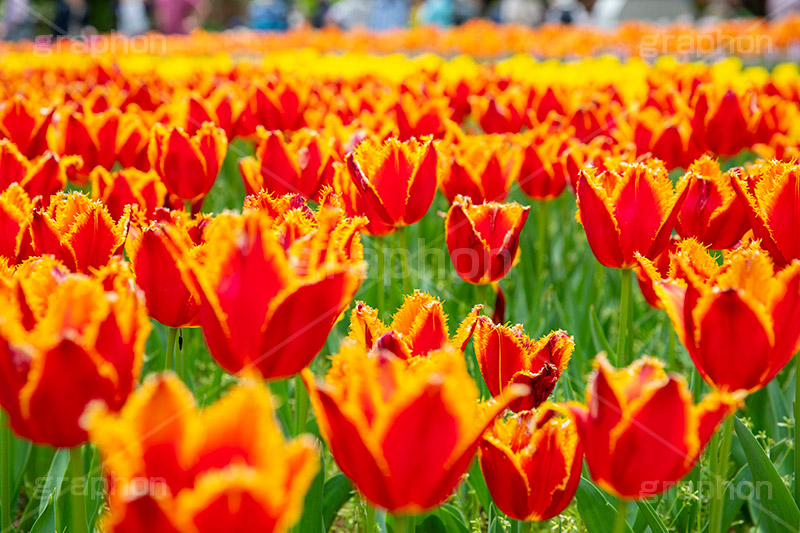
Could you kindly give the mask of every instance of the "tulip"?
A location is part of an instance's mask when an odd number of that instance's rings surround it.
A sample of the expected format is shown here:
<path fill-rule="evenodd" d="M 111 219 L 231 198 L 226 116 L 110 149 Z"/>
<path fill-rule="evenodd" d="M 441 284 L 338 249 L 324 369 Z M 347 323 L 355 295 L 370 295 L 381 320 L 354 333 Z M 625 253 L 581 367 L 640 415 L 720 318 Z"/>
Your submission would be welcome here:
<path fill-rule="evenodd" d="M 407 141 L 413 138 L 422 138 L 428 136 L 435 138 L 441 138 L 445 132 L 445 122 L 449 112 L 448 99 L 444 97 L 436 98 L 429 98 L 421 95 L 416 98 L 408 93 L 402 93 L 394 107 L 398 129 L 398 140 Z"/>
<path fill-rule="evenodd" d="M 505 200 L 520 163 L 517 151 L 508 149 L 504 142 L 504 137 L 497 135 L 487 135 L 485 136 L 466 137 L 451 146 L 447 166 L 450 170 L 443 173 L 442 190 L 449 202 L 453 203 L 459 195 L 469 197 L 475 203 L 494 202 L 501 202 Z"/>
<path fill-rule="evenodd" d="M 800 241 L 795 236 L 796 230 L 800 225 L 800 211 L 795 208 L 800 198 L 800 165 L 775 161 L 761 163 L 752 168 L 752 187 L 744 176 L 738 175 L 732 176 L 732 184 L 739 198 L 745 206 L 755 237 L 758 238 L 777 264 L 782 266 L 788 264 L 795 259 L 800 259 Z"/>
<path fill-rule="evenodd" d="M 103 402 L 112 412 L 120 409 L 138 381 L 145 344 L 150 328 L 143 301 L 130 276 L 124 269 L 109 267 L 98 272 L 96 278 L 72 273 L 52 257 L 30 259 L 22 264 L 8 283 L 11 290 L 0 295 L 0 404 L 8 414 L 12 429 L 21 436 L 38 443 L 59 447 L 72 447 L 87 441 L 87 433 L 81 422 L 84 411 L 91 402 Z"/>
<path fill-rule="evenodd" d="M 125 113 L 120 118 L 120 123 L 117 135 L 117 146 L 116 150 L 118 162 L 123 169 L 135 168 L 144 172 L 151 170 L 148 154 L 148 149 L 150 138 L 150 127 L 146 126 L 146 121 L 138 114 Z"/>
<path fill-rule="evenodd" d="M 581 475 L 583 452 L 575 422 L 560 416 L 553 410 L 544 407 L 539 412 L 525 411 L 511 416 L 505 420 L 498 418 L 483 436 L 479 448 L 479 458 L 480 466 L 494 504 L 511 519 L 539 522 L 557 516 L 569 505 L 577 490 Z"/>
<path fill-rule="evenodd" d="M 511 327 L 493 323 L 490 318 L 481 316 L 476 320 L 473 344 L 481 374 L 492 396 L 497 397 L 510 385 L 517 383 L 528 386 L 529 394 L 512 402 L 508 407 L 515 412 L 534 409 L 546 401 L 568 364 L 574 349 L 574 339 L 562 330 L 552 332 L 536 341 L 531 340 L 524 332 L 521 324 Z"/>
<path fill-rule="evenodd" d="M 687 187 L 686 197 L 678 212 L 676 229 L 681 238 L 694 238 L 714 249 L 726 249 L 735 246 L 741 239 L 749 228 L 749 223 L 743 202 L 736 195 L 730 181 L 740 178 L 742 169 L 732 169 L 722 174 L 717 162 L 706 156 L 696 161 L 690 166 L 686 175 Z"/>
<path fill-rule="evenodd" d="M 672 236 L 667 246 L 652 262 L 653 268 L 645 268 L 638 266 L 634 268 L 639 288 L 646 302 L 652 307 L 659 309 L 663 309 L 663 304 L 653 288 L 654 283 L 662 279 L 669 277 L 672 255 L 676 252 L 681 241 L 677 236 Z"/>
<path fill-rule="evenodd" d="M 621 163 L 618 168 L 598 174 L 591 168 L 582 171 L 577 190 L 578 219 L 583 226 L 591 249 L 600 263 L 611 268 L 629 269 L 636 265 L 636 252 L 652 260 L 666 248 L 680 208 L 688 191 L 685 181 L 680 183 L 675 192 L 664 167 L 651 163 Z"/>
<path fill-rule="evenodd" d="M 536 200 L 552 200 L 561 195 L 567 184 L 567 161 L 568 155 L 563 153 L 567 148 L 567 138 L 557 136 L 547 136 L 541 139 L 536 138 L 522 139 L 526 144 L 524 148 L 519 174 L 517 179 L 520 187 L 526 195 Z"/>
<path fill-rule="evenodd" d="M 91 174 L 90 179 L 92 186 L 92 197 L 103 202 L 112 218 L 119 221 L 125 213 L 127 206 L 136 206 L 141 214 L 147 217 L 153 217 L 157 208 L 164 206 L 167 195 L 166 188 L 157 175 L 152 172 L 143 172 L 133 168 L 128 168 L 112 173 L 101 167 L 97 167 Z"/>
<path fill-rule="evenodd" d="M 70 169 L 69 179 L 78 185 L 85 185 L 88 181 L 91 172 L 98 166 L 108 170 L 112 168 L 117 158 L 117 138 L 120 120 L 120 112 L 116 110 L 110 110 L 96 113 L 92 112 L 85 113 L 75 112 L 68 107 L 61 111 L 66 114 L 55 125 L 51 146 L 54 146 L 54 151 L 62 156 L 77 156 L 81 158 L 82 164 Z"/>
<path fill-rule="evenodd" d="M 257 125 L 261 125 L 268 130 L 294 131 L 304 127 L 304 113 L 308 105 L 310 93 L 310 84 L 303 84 L 296 82 L 280 82 L 273 86 L 256 88 L 250 100 L 250 106 Z"/>
<path fill-rule="evenodd" d="M 302 373 L 322 435 L 339 467 L 354 483 L 363 496 L 372 503 L 396 514 L 416 514 L 436 506 L 449 496 L 472 461 L 483 433 L 518 392 L 510 389 L 498 401 L 481 408 L 477 389 L 467 371 L 463 353 L 449 346 L 408 363 L 383 350 L 368 352 L 351 339 L 343 345 L 324 381 L 316 381 L 312 373 L 306 369 Z"/>
<path fill-rule="evenodd" d="M 172 328 L 199 326 L 200 298 L 191 280 L 187 266 L 175 258 L 172 252 L 174 247 L 172 239 L 178 240 L 180 249 L 198 259 L 203 251 L 204 235 L 211 218 L 204 216 L 189 217 L 182 212 L 159 210 L 156 220 L 143 227 L 134 227 L 128 240 L 127 250 L 136 279 L 137 285 L 141 288 L 145 295 L 149 316 L 161 323 Z"/>
<path fill-rule="evenodd" d="M 12 142 L 4 139 L 0 141 L 0 191 L 6 190 L 13 182 L 19 184 L 32 199 L 40 195 L 43 203 L 48 204 L 50 196 L 64 189 L 67 181 L 67 173 L 69 169 L 80 164 L 80 158 L 71 156 L 60 158 L 51 152 L 46 152 L 42 155 L 30 159 L 24 156 Z"/>
<path fill-rule="evenodd" d="M 236 385 L 215 403 L 199 411 L 189 390 L 174 374 L 150 375 L 118 414 L 97 407 L 87 414 L 90 436 L 102 456 L 103 469 L 113 489 L 109 494 L 109 510 L 102 519 L 101 530 L 111 533 L 124 533 L 147 530 L 159 532 L 230 533 L 241 531 L 285 532 L 300 519 L 305 495 L 319 469 L 316 447 L 308 435 L 286 442 L 275 420 L 269 394 L 264 386 L 250 382 Z"/>
<path fill-rule="evenodd" d="M 52 197 L 48 209 L 34 209 L 30 223 L 33 255 L 52 254 L 72 271 L 86 273 L 107 265 L 113 256 L 121 254 L 127 231 L 128 221 L 125 215 L 118 223 L 114 221 L 101 201 L 93 201 L 84 195 L 77 193 L 60 193 Z"/>
<path fill-rule="evenodd" d="M 378 316 L 378 310 L 371 308 L 362 302 L 357 302 L 351 314 L 349 339 L 356 341 L 360 347 L 366 350 L 377 348 L 391 352 L 397 357 L 404 360 L 426 355 L 432 351 L 441 349 L 448 343 L 459 349 L 463 350 L 473 332 L 481 306 L 476 306 L 460 325 L 454 337 L 450 337 L 447 322 L 447 316 L 444 312 L 442 301 L 416 289 L 413 294 L 404 296 L 404 302 L 397 311 L 391 324 L 387 326 Z"/>
<path fill-rule="evenodd" d="M 686 347 L 700 375 L 712 386 L 725 391 L 745 390 L 752 391 L 764 387 L 790 360 L 800 347 L 800 262 L 794 261 L 782 270 L 775 268 L 771 259 L 755 242 L 726 254 L 723 264 L 719 266 L 703 247 L 695 246 L 680 250 L 674 257 L 677 272 L 671 279 L 656 282 L 654 287 L 664 306 L 681 341 Z"/>
<path fill-rule="evenodd" d="M 570 404 L 592 478 L 601 488 L 622 499 L 643 499 L 659 494 L 672 486 L 690 471 L 719 424 L 740 405 L 743 396 L 713 391 L 695 406 L 682 377 L 665 373 L 662 362 L 644 356 L 625 368 L 616 371 L 602 355 L 597 358 L 586 389 L 586 405 Z"/>
<path fill-rule="evenodd" d="M 204 123 L 194 136 L 190 136 L 181 128 L 172 126 L 168 127 L 158 124 L 152 130 L 148 153 L 151 166 L 158 175 L 170 193 L 187 202 L 192 202 L 194 211 L 198 211 L 203 199 L 213 186 L 227 151 L 227 139 L 223 131 L 210 123 Z"/>
<path fill-rule="evenodd" d="M 249 211 L 242 215 L 224 214 L 214 219 L 205 232 L 204 256 L 200 262 L 191 256 L 191 249 L 182 244 L 180 239 L 173 239 L 179 260 L 190 266 L 201 300 L 200 321 L 210 353 L 225 370 L 234 373 L 257 373 L 265 379 L 278 379 L 294 375 L 311 362 L 324 344 L 332 328 L 353 297 L 364 276 L 363 251 L 357 232 L 362 222 L 343 219 L 341 211 L 324 204 L 315 216 L 308 217 L 307 208 L 294 208 L 279 222 L 263 210 Z"/>
<path fill-rule="evenodd" d="M 33 158 L 43 154 L 47 149 L 47 133 L 53 118 L 54 108 L 44 108 L 43 102 L 18 94 L 9 96 L 0 107 L 0 138 L 7 139 L 16 145 L 21 154 L 29 158 Z"/>
<path fill-rule="evenodd" d="M 708 148 L 716 155 L 734 155 L 738 153 L 752 142 L 748 122 L 737 95 L 732 89 L 728 89 L 722 97 L 709 108 L 701 104 L 695 107 L 699 118 L 705 110 L 705 141 Z"/>
<path fill-rule="evenodd" d="M 381 144 L 371 141 L 362 142 L 346 159 L 347 168 L 360 200 L 363 215 L 369 219 L 370 223 L 374 221 L 393 229 L 414 224 L 426 214 L 434 199 L 438 183 L 437 158 L 436 148 L 430 140 L 420 142 L 415 139 L 405 142 L 401 142 L 395 139 L 389 139 Z"/>
<path fill-rule="evenodd" d="M 268 132 L 262 128 L 258 128 L 259 141 L 255 158 L 251 157 L 244 158 L 239 161 L 239 167 L 248 196 L 254 194 L 263 189 L 280 196 L 289 193 L 298 194 L 314 200 L 318 199 L 321 187 L 332 180 L 333 168 L 333 160 L 331 151 L 326 145 L 320 135 L 310 130 L 301 130 L 292 135 L 291 140 L 287 142 L 281 132 L 277 131 Z"/>
<path fill-rule="evenodd" d="M 12 266 L 30 254 L 29 226 L 34 204 L 22 187 L 14 183 L 0 193 L 0 258 L 5 258 Z"/>
<path fill-rule="evenodd" d="M 471 199 L 459 196 L 455 199 L 448 212 L 445 223 L 446 241 L 451 260 L 459 276 L 465 281 L 475 284 L 493 283 L 503 278 L 517 260 L 520 234 L 526 222 L 530 208 L 514 203 L 502 204 L 492 202 L 473 206 Z"/>

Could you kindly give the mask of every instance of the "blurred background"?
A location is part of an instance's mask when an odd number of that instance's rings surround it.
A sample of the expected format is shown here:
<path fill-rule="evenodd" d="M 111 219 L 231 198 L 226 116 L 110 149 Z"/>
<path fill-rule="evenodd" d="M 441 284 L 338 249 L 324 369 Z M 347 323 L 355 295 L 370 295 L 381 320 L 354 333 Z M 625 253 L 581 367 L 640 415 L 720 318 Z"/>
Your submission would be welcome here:
<path fill-rule="evenodd" d="M 611 27 L 624 20 L 678 21 L 699 22 L 746 16 L 778 18 L 800 9 L 800 0 L 115 0 L 1 0 L 0 37 L 6 40 L 30 39 L 38 35 L 76 35 L 118 31 L 132 36 L 155 30 L 170 34 L 188 33 L 195 29 L 219 30 L 245 28 L 269 31 L 283 31 L 294 27 L 335 25 L 345 29 L 360 27 L 372 30 L 382 30 L 420 25 L 452 26 L 477 18 L 531 26 L 553 22 Z"/>

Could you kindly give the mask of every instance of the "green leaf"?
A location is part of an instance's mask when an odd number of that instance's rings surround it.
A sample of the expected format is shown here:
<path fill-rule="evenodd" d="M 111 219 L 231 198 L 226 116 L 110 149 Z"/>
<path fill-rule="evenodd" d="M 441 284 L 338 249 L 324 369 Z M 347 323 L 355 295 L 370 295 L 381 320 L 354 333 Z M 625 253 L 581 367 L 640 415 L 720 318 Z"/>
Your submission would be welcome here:
<path fill-rule="evenodd" d="M 325 529 L 323 517 L 323 507 L 325 480 L 324 454 L 320 452 L 320 470 L 313 480 L 305 499 L 302 516 L 299 525 L 293 529 L 299 533 L 324 533 Z"/>
<path fill-rule="evenodd" d="M 590 321 L 592 337 L 597 347 L 606 352 L 607 356 L 610 360 L 615 360 L 615 353 L 605 335 L 596 313 L 594 305 L 590 306 L 590 315 L 591 321 Z"/>
<path fill-rule="evenodd" d="M 443 504 L 436 512 L 436 514 L 443 524 L 447 533 L 469 533 L 470 529 L 465 516 L 459 508 L 451 504 Z"/>
<path fill-rule="evenodd" d="M 323 494 L 323 503 L 322 507 L 324 526 L 325 531 L 329 531 L 335 520 L 342 506 L 353 496 L 354 492 L 352 484 L 345 475 L 340 473 L 332 477 L 325 482 Z"/>
<path fill-rule="evenodd" d="M 55 452 L 43 485 L 39 505 L 39 517 L 43 514 L 47 506 L 51 495 L 53 495 L 54 501 L 57 501 L 69 461 L 69 450 L 65 449 L 60 449 Z"/>
<path fill-rule="evenodd" d="M 650 528 L 653 533 L 668 533 L 668 529 L 651 505 L 647 500 L 638 500 L 637 503 L 638 508 L 646 520 Z"/>
<path fill-rule="evenodd" d="M 476 459 L 473 463 L 469 471 L 468 482 L 475 492 L 484 510 L 488 513 L 492 500 L 478 461 Z"/>
<path fill-rule="evenodd" d="M 55 495 L 52 492 L 44 503 L 44 511 L 40 513 L 33 525 L 30 533 L 53 533 L 56 529 L 55 509 L 54 498 Z"/>
<path fill-rule="evenodd" d="M 796 532 L 800 527 L 800 512 L 790 492 L 768 456 L 747 427 L 736 417 L 734 419 L 736 434 L 747 458 L 756 488 L 761 484 L 769 487 L 769 491 L 754 490 L 750 499 L 751 503 L 757 503 L 760 510 L 779 528 Z"/>
<path fill-rule="evenodd" d="M 10 443 L 11 459 L 11 474 L 13 482 L 12 489 L 10 494 L 11 500 L 11 508 L 13 509 L 17 506 L 14 504 L 17 500 L 27 466 L 31 455 L 32 443 L 28 440 L 16 438 L 12 433 Z"/>
<path fill-rule="evenodd" d="M 606 533 L 609 529 L 616 521 L 617 513 L 615 506 L 608 502 L 603 493 L 592 482 L 582 476 L 576 494 L 578 511 L 589 533 Z M 625 531 L 632 531 L 628 525 Z"/>

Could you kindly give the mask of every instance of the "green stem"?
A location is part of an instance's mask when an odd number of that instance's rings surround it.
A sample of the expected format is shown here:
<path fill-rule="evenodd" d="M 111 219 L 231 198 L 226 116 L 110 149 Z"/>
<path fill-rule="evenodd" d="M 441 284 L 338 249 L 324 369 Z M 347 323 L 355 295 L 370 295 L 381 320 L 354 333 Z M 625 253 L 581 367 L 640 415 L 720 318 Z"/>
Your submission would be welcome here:
<path fill-rule="evenodd" d="M 365 528 L 364 526 L 365 533 L 375 533 L 375 509 L 373 505 L 369 502 L 365 502 L 366 507 L 365 514 Z"/>
<path fill-rule="evenodd" d="M 296 419 L 295 421 L 296 435 L 299 435 L 305 432 L 309 403 L 309 397 L 301 377 L 299 373 L 295 377 L 295 411 Z"/>
<path fill-rule="evenodd" d="M 71 526 L 70 533 L 88 533 L 85 497 L 84 491 L 85 481 L 85 475 L 82 450 L 81 446 L 75 446 L 69 450 L 69 460 L 70 482 L 69 486 L 70 496 L 70 506 Z"/>
<path fill-rule="evenodd" d="M 385 305 L 385 240 L 382 236 L 375 239 L 377 255 L 377 281 L 376 285 L 377 289 L 377 298 L 378 314 L 386 312 Z"/>
<path fill-rule="evenodd" d="M 409 276 L 408 259 L 409 250 L 407 244 L 407 234 L 406 236 L 407 225 L 398 230 L 399 241 L 399 245 L 401 256 L 402 280 L 403 294 L 407 295 L 411 293 L 411 281 Z"/>
<path fill-rule="evenodd" d="M 627 339 L 628 331 L 631 290 L 632 270 L 628 269 L 621 269 L 621 290 L 619 328 L 619 334 L 617 346 L 617 357 L 616 366 L 621 368 L 626 365 L 629 359 L 629 355 L 627 351 L 628 344 Z"/>
<path fill-rule="evenodd" d="M 413 533 L 414 529 L 414 517 L 411 515 L 396 515 L 395 518 L 395 528 L 394 533 Z"/>
<path fill-rule="evenodd" d="M 733 416 L 728 416 L 723 425 L 721 444 L 717 450 L 716 463 L 716 476 L 714 477 L 712 486 L 714 491 L 712 495 L 710 513 L 710 533 L 722 533 L 722 517 L 724 497 L 725 481 L 727 476 L 728 462 L 728 456 L 730 453 L 733 428 Z"/>
<path fill-rule="evenodd" d="M 177 333 L 178 333 L 178 328 L 169 327 L 168 330 L 168 336 L 166 350 L 165 366 L 165 370 L 175 370 L 175 365 L 174 356 Z"/>
<path fill-rule="evenodd" d="M 800 506 L 800 450 L 798 450 L 798 436 L 800 432 L 798 432 L 798 423 L 800 411 L 800 351 L 795 357 L 796 363 L 795 376 L 796 388 L 795 392 L 796 394 L 794 404 L 794 424 L 793 428 L 794 432 L 795 454 L 794 453 L 795 461 L 795 499 Z"/>
<path fill-rule="evenodd" d="M 10 492 L 11 486 L 11 472 L 10 445 L 11 439 L 7 416 L 4 411 L 0 410 L 0 500 L 0 523 L 3 532 L 12 531 L 11 500 Z"/>
<path fill-rule="evenodd" d="M 622 533 L 626 532 L 627 528 L 627 511 L 629 500 L 624 499 L 620 498 L 617 503 L 617 516 L 615 522 L 614 529 L 614 533 Z"/>
<path fill-rule="evenodd" d="M 544 263 L 548 256 L 549 249 L 547 225 L 548 219 L 548 201 L 541 201 L 537 203 L 537 230 L 536 265 L 537 284 L 540 288 L 543 284 Z"/>

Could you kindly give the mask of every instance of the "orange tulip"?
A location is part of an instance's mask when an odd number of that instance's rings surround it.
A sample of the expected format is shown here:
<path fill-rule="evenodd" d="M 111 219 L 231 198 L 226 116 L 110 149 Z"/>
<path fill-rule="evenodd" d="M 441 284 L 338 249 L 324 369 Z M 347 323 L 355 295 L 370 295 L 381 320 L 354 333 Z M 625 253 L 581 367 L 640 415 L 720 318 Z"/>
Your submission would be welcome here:
<path fill-rule="evenodd" d="M 29 227 L 34 204 L 22 187 L 14 183 L 0 193 L 0 258 L 5 258 L 9 264 L 15 264 L 33 253 L 30 243 Z"/>
<path fill-rule="evenodd" d="M 6 189 L 13 183 L 18 183 L 32 199 L 41 195 L 41 201 L 46 205 L 49 201 L 50 196 L 64 189 L 67 181 L 67 170 L 80 164 L 80 158 L 71 156 L 60 158 L 51 152 L 46 152 L 42 155 L 30 159 L 21 154 L 16 146 L 10 141 L 3 139 L 0 143 L 0 192 Z"/>
<path fill-rule="evenodd" d="M 285 532 L 300 519 L 305 495 L 319 467 L 315 445 L 308 435 L 286 442 L 275 421 L 269 393 L 263 385 L 247 382 L 235 386 L 215 403 L 199 412 L 190 391 L 175 375 L 151 375 L 118 414 L 95 408 L 88 415 L 90 437 L 101 453 L 104 471 L 112 487 L 109 493 L 109 510 L 102 520 L 101 530 L 111 533 L 129 533 L 146 530 L 162 533 L 232 533 L 242 531 Z"/>
<path fill-rule="evenodd" d="M 0 107 L 0 138 L 7 139 L 15 144 L 23 155 L 29 158 L 33 158 L 43 154 L 47 149 L 47 133 L 52 121 L 54 109 L 44 107 L 43 102 L 20 95 L 12 95 Z"/>
<path fill-rule="evenodd" d="M 167 196 L 166 188 L 157 175 L 152 172 L 143 172 L 133 168 L 125 169 L 112 173 L 101 167 L 97 167 L 91 174 L 90 179 L 92 186 L 92 197 L 102 201 L 113 219 L 118 220 L 123 217 L 127 206 L 136 206 L 142 215 L 149 218 L 153 217 L 157 208 L 164 206 Z"/>
<path fill-rule="evenodd" d="M 706 156 L 696 161 L 690 166 L 686 175 L 687 185 L 686 197 L 678 212 L 676 229 L 681 238 L 694 238 L 714 249 L 726 249 L 735 246 L 749 229 L 749 223 L 743 202 L 736 195 L 730 181 L 740 178 L 742 169 L 732 169 L 724 173 L 720 169 L 717 162 Z"/>
<path fill-rule="evenodd" d="M 450 495 L 471 463 L 484 431 L 515 396 L 516 390 L 508 390 L 499 400 L 481 409 L 478 392 L 467 371 L 463 353 L 449 346 L 408 363 L 383 350 L 368 352 L 354 341 L 348 339 L 343 345 L 324 381 L 316 381 L 312 373 L 305 369 L 302 375 L 309 392 L 321 433 L 338 465 L 369 502 L 395 513 L 418 513 L 437 505 Z"/>
<path fill-rule="evenodd" d="M 251 210 L 242 215 L 222 214 L 213 220 L 204 234 L 206 242 L 202 263 L 193 259 L 188 248 L 176 238 L 173 243 L 179 250 L 178 260 L 190 266 L 202 301 L 200 318 L 207 344 L 212 355 L 223 368 L 233 373 L 257 372 L 265 379 L 277 379 L 293 375 L 310 363 L 323 346 L 332 328 L 353 297 L 364 276 L 363 251 L 357 232 L 363 221 L 344 220 L 340 210 L 324 204 L 315 217 L 301 201 L 302 207 L 292 207 L 278 221 L 265 210 Z"/>
<path fill-rule="evenodd" d="M 639 359 L 626 368 L 615 370 L 603 356 L 598 356 L 586 390 L 586 405 L 571 404 L 570 408 L 575 418 L 589 470 L 595 483 L 608 492 L 625 499 L 643 499 L 659 494 L 675 484 L 690 471 L 719 424 L 740 405 L 743 396 L 713 392 L 695 406 L 683 378 L 666 373 L 660 360 L 644 357 Z"/>
<path fill-rule="evenodd" d="M 574 339 L 562 330 L 552 332 L 537 341 L 531 340 L 524 332 L 521 324 L 511 327 L 493 323 L 491 318 L 480 316 L 475 325 L 473 345 L 482 376 L 491 394 L 497 398 L 509 384 L 519 383 L 529 387 L 529 394 L 512 402 L 508 407 L 515 412 L 533 409 L 545 402 L 554 389 L 557 382 L 569 363 L 574 347 Z"/>
<path fill-rule="evenodd" d="M 82 164 L 70 169 L 69 179 L 79 185 L 85 185 L 93 169 L 99 166 L 108 170 L 112 168 L 117 158 L 117 138 L 120 120 L 120 110 L 110 110 L 96 113 L 92 112 L 80 113 L 68 106 L 59 111 L 63 115 L 54 124 L 53 133 L 51 141 L 54 151 L 62 156 L 77 156 L 81 158 Z"/>
<path fill-rule="evenodd" d="M 446 317 L 441 300 L 417 290 L 413 294 L 404 296 L 404 302 L 397 311 L 391 324 L 387 326 L 378 316 L 378 310 L 373 309 L 361 302 L 357 302 L 351 314 L 349 339 L 355 340 L 362 349 L 367 350 L 374 348 L 391 352 L 397 357 L 404 360 L 425 355 L 432 351 L 441 349 L 448 343 L 459 349 L 463 350 L 473 332 L 477 318 L 482 306 L 475 306 L 469 316 L 463 320 L 454 337 L 450 337 Z"/>
<path fill-rule="evenodd" d="M 732 176 L 732 183 L 739 198 L 745 206 L 755 237 L 761 240 L 762 244 L 778 265 L 785 265 L 796 259 L 800 259 L 800 240 L 795 237 L 796 228 L 800 227 L 800 211 L 794 207 L 800 202 L 800 164 L 774 161 L 757 164 L 751 169 L 752 179 L 755 183 L 751 186 L 746 177 L 738 175 Z"/>
<path fill-rule="evenodd" d="M 800 347 L 800 280 L 800 261 L 794 261 L 782 270 L 775 269 L 768 255 L 755 242 L 727 254 L 721 266 L 705 249 L 695 243 L 686 242 L 674 257 L 676 271 L 669 280 L 658 281 L 654 285 L 679 337 L 686 347 L 701 376 L 715 387 L 724 390 L 755 390 L 765 386 L 790 360 Z"/>
<path fill-rule="evenodd" d="M 331 151 L 319 134 L 311 130 L 301 130 L 293 134 L 290 141 L 286 141 L 280 131 L 267 131 L 259 127 L 257 133 L 259 141 L 256 151 L 256 157 L 247 157 L 239 160 L 239 167 L 248 196 L 264 189 L 276 195 L 297 194 L 314 200 L 318 199 L 322 186 L 331 182 L 333 173 L 333 159 Z"/>
<path fill-rule="evenodd" d="M 381 144 L 368 140 L 361 143 L 346 159 L 347 167 L 354 186 L 360 196 L 363 213 L 371 222 L 374 220 L 388 227 L 395 228 L 411 225 L 418 221 L 426 214 L 434 199 L 438 183 L 438 172 L 437 151 L 431 140 L 420 142 L 415 139 L 405 142 L 401 142 L 395 139 L 389 139 Z"/>
<path fill-rule="evenodd" d="M 199 325 L 200 298 L 190 278 L 187 266 L 181 260 L 174 258 L 172 239 L 178 239 L 180 243 L 179 247 L 195 259 L 200 259 L 203 250 L 204 234 L 210 222 L 211 218 L 201 215 L 191 217 L 180 211 L 158 210 L 157 219 L 144 227 L 133 227 L 128 241 L 127 250 L 136 279 L 136 283 L 144 293 L 149 314 L 152 318 L 169 327 L 179 328 Z"/>
<path fill-rule="evenodd" d="M 52 254 L 72 271 L 88 273 L 92 270 L 106 266 L 113 256 L 121 254 L 128 227 L 127 217 L 123 217 L 118 223 L 113 220 L 102 202 L 91 200 L 82 193 L 60 193 L 52 197 L 48 209 L 35 209 L 30 222 L 33 253 L 39 255 Z"/>
<path fill-rule="evenodd" d="M 509 517 L 516 520 L 540 522 L 558 515 L 567 507 L 575 495 L 580 479 L 583 455 L 582 447 L 574 421 L 562 417 L 550 408 L 544 407 L 539 411 L 524 411 L 505 419 L 497 419 L 484 435 L 479 447 L 479 462 L 494 504 Z"/>
<path fill-rule="evenodd" d="M 667 245 L 679 210 L 688 191 L 685 181 L 679 183 L 675 192 L 665 169 L 656 163 L 622 163 L 616 168 L 599 174 L 591 167 L 581 173 L 577 189 L 578 219 L 583 226 L 591 249 L 600 263 L 607 267 L 628 269 L 636 265 L 635 252 L 653 260 Z"/>
<path fill-rule="evenodd" d="M 80 421 L 85 409 L 92 402 L 101 401 L 112 411 L 120 409 L 138 381 L 144 347 L 150 328 L 143 302 L 129 274 L 119 265 L 99 271 L 96 278 L 72 273 L 52 257 L 30 259 L 19 267 L 13 279 L 7 281 L 10 290 L 0 295 L 0 404 L 7 412 L 13 430 L 24 438 L 56 447 L 71 447 L 87 441 L 87 433 Z"/>
<path fill-rule="evenodd" d="M 454 201 L 448 212 L 445 223 L 446 241 L 451 260 L 459 276 L 465 281 L 475 284 L 483 284 L 496 282 L 504 277 L 517 260 L 520 234 L 526 222 L 530 208 L 514 203 L 505 204 L 489 203 L 474 205 L 470 199 L 458 196 Z"/>
<path fill-rule="evenodd" d="M 442 191 L 451 203 L 460 195 L 468 197 L 477 203 L 505 201 L 514 176 L 518 174 L 519 154 L 505 145 L 505 137 L 499 135 L 469 136 L 460 139 L 449 148 L 449 153 L 444 156 L 447 161 L 445 167 L 449 169 L 443 173 Z"/>
<path fill-rule="evenodd" d="M 193 210 L 199 210 L 199 205 L 214 184 L 227 151 L 227 139 L 223 131 L 210 123 L 204 123 L 194 136 L 190 136 L 181 128 L 172 126 L 168 127 L 158 124 L 152 130 L 148 153 L 151 166 L 161 179 L 168 191 L 183 200 L 193 202 Z"/>

